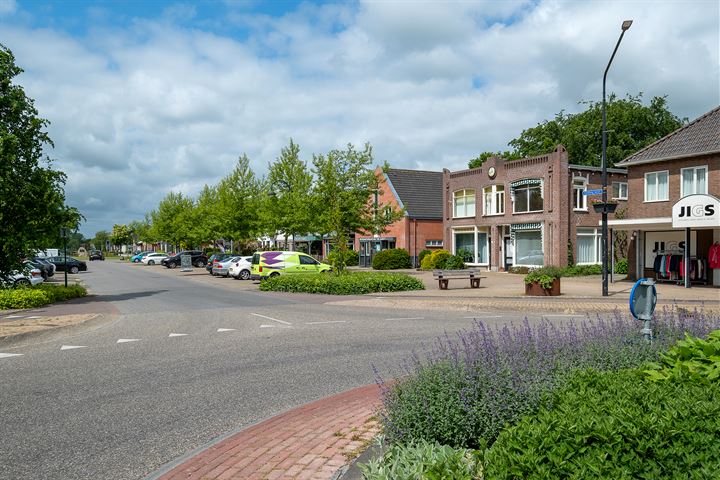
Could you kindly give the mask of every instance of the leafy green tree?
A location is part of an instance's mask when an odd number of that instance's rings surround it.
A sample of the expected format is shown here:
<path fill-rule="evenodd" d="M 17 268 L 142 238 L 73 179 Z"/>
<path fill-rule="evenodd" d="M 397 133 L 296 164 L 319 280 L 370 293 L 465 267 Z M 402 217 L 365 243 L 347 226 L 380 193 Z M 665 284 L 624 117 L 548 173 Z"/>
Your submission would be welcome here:
<path fill-rule="evenodd" d="M 164 199 L 160 201 L 158 208 L 150 213 L 150 217 L 152 222 L 151 234 L 157 238 L 165 240 L 176 245 L 192 243 L 192 215 L 195 205 L 192 199 L 180 193 L 169 192 Z"/>
<path fill-rule="evenodd" d="M 146 218 L 142 220 L 134 220 L 128 224 L 128 228 L 134 241 L 146 243 L 155 241 L 151 234 L 151 226 L 149 218 L 146 215 Z"/>
<path fill-rule="evenodd" d="M 494 156 L 502 158 L 506 160 L 513 160 L 517 159 L 522 158 L 519 154 L 509 151 L 499 152 L 491 152 L 487 151 L 482 153 L 477 157 L 469 161 L 468 168 L 477 168 L 481 166 L 487 159 Z"/>
<path fill-rule="evenodd" d="M 50 160 L 43 152 L 45 146 L 54 146 L 45 129 L 50 122 L 39 117 L 33 101 L 25 95 L 23 88 L 13 83 L 13 79 L 23 71 L 15 65 L 15 58 L 10 50 L 0 43 L 0 226 L 0 277 L 6 276 L 11 272 L 20 268 L 24 258 L 33 255 L 35 251 L 60 244 L 59 230 L 62 226 L 76 231 L 83 217 L 76 209 L 65 205 L 64 185 L 66 178 L 64 173 L 52 169 Z"/>
<path fill-rule="evenodd" d="M 110 240 L 112 244 L 116 246 L 125 245 L 129 244 L 133 242 L 132 230 L 126 225 L 114 224 L 112 232 L 110 235 Z"/>
<path fill-rule="evenodd" d="M 104 230 L 96 232 L 94 238 L 90 242 L 93 247 L 98 250 L 106 250 L 106 242 L 109 240 L 110 236 L 108 232 Z"/>
<path fill-rule="evenodd" d="M 396 221 L 402 216 L 403 212 L 378 202 L 376 193 L 380 193 L 378 176 L 372 167 L 373 161 L 372 147 L 367 142 L 360 152 L 350 143 L 345 150 L 332 150 L 326 155 L 315 155 L 313 159 L 314 171 L 316 179 L 313 195 L 313 202 L 316 222 L 319 232 L 332 236 L 333 250 L 338 252 L 332 256 L 334 270 L 338 275 L 344 270 L 350 234 L 367 232 L 380 234 L 392 223 Z"/>
<path fill-rule="evenodd" d="M 246 155 L 242 155 L 231 173 L 222 179 L 217 186 L 217 207 L 216 211 L 219 217 L 217 231 L 223 238 L 244 241 L 252 239 L 261 232 L 259 209 L 260 211 L 264 187 L 264 180 L 256 177 L 250 166 L 250 161 Z"/>
<path fill-rule="evenodd" d="M 585 111 L 575 114 L 558 113 L 553 120 L 542 122 L 535 127 L 524 130 L 518 138 L 512 140 L 508 143 L 519 157 L 541 155 L 551 151 L 559 143 L 563 144 L 568 150 L 569 161 L 576 164 L 600 166 L 602 147 L 602 102 L 587 101 L 582 103 L 587 106 Z M 679 118 L 669 111 L 666 97 L 653 97 L 648 106 L 643 105 L 641 93 L 636 96 L 629 95 L 624 99 L 618 99 L 615 94 L 610 94 L 606 107 L 608 136 L 607 151 L 608 167 L 613 165 L 646 146 L 682 126 L 688 120 Z"/>
<path fill-rule="evenodd" d="M 267 223 L 275 233 L 282 232 L 287 240 L 288 236 L 308 233 L 313 230 L 311 220 L 312 216 L 310 207 L 311 199 L 310 195 L 313 179 L 306 163 L 299 158 L 300 147 L 291 140 L 288 146 L 281 150 L 281 154 L 274 162 L 269 165 L 268 182 L 268 188 L 272 194 L 265 201 L 265 211 Z"/>

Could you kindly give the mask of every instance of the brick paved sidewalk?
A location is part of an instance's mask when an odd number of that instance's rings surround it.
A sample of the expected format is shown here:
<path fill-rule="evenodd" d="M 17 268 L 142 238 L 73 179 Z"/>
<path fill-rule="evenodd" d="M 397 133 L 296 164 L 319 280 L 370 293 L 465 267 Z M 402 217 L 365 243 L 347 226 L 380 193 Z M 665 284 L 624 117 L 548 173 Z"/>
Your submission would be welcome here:
<path fill-rule="evenodd" d="M 358 454 L 379 430 L 374 414 L 380 403 L 378 386 L 370 385 L 355 389 L 302 406 L 252 426 L 205 450 L 161 476 L 161 480 L 197 479 L 207 480 L 246 479 L 251 480 L 294 479 L 329 480 L 344 465 Z"/>

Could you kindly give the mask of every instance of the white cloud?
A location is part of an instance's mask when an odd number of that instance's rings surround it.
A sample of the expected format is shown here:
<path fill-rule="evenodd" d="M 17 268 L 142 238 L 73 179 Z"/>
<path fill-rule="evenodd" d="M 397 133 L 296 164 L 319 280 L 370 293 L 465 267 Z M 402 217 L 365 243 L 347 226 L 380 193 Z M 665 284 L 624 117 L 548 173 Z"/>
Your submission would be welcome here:
<path fill-rule="evenodd" d="M 624 39 L 608 79 L 608 89 L 622 94 L 643 91 L 646 97 L 668 94 L 673 112 L 694 118 L 719 104 L 718 5 L 714 2 L 535 2 L 370 2 L 353 5 L 304 5 L 280 18 L 242 13 L 228 14 L 228 22 L 250 29 L 242 40 L 200 29 L 178 27 L 174 21 L 189 22 L 201 7 L 176 6 L 155 21 L 137 20 L 124 27 L 95 27 L 83 38 L 60 31 L 0 22 L 4 43 L 13 50 L 18 64 L 26 71 L 19 79 L 43 116 L 53 121 L 49 131 L 57 147 L 51 154 L 68 175 L 67 198 L 88 217 L 85 234 L 144 216 L 171 189 L 191 195 L 227 174 L 240 154 L 247 153 L 260 174 L 291 137 L 301 145 L 304 158 L 352 143 L 372 142 L 377 161 L 408 168 L 457 169 L 484 150 L 506 149 L 506 142 L 527 128 L 563 109 L 577 112 L 577 101 L 600 99 L 602 74 L 625 17 L 636 21 Z"/>

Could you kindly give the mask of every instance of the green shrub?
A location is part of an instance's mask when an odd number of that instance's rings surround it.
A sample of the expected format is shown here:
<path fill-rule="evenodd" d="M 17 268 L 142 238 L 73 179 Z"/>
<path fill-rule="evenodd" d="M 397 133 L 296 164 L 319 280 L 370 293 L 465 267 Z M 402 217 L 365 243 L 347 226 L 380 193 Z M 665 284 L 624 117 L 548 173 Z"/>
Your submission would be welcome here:
<path fill-rule="evenodd" d="M 531 269 L 530 267 L 524 266 L 517 266 L 513 267 L 510 267 L 509 272 L 509 273 L 526 275 Z"/>
<path fill-rule="evenodd" d="M 42 290 L 47 293 L 50 299 L 50 303 L 58 302 L 80 297 L 83 297 L 87 295 L 87 291 L 83 286 L 75 284 L 76 285 L 68 285 L 68 287 L 43 283 L 36 287 L 34 287 Z"/>
<path fill-rule="evenodd" d="M 464 262 L 470 263 L 474 261 L 474 256 L 472 251 L 466 248 L 459 248 L 456 252 L 456 256 L 459 256 L 463 261 Z"/>
<path fill-rule="evenodd" d="M 527 284 L 538 282 L 542 289 L 547 289 L 551 288 L 554 280 L 562 277 L 563 270 L 555 267 L 543 267 L 536 269 L 530 270 L 524 278 L 524 282 Z"/>
<path fill-rule="evenodd" d="M 433 251 L 428 249 L 425 249 L 421 251 L 418 256 L 418 264 L 421 265 L 422 265 L 423 260 L 429 255 L 432 254 Z"/>
<path fill-rule="evenodd" d="M 359 252 L 352 250 L 346 250 L 344 256 L 344 262 L 345 266 L 357 266 L 359 263 Z M 336 249 L 330 252 L 327 257 L 327 263 L 335 266 L 337 258 L 340 254 L 340 251 Z"/>
<path fill-rule="evenodd" d="M 452 257 L 452 254 L 446 250 L 440 249 L 434 251 L 429 255 L 425 257 L 421 263 L 421 269 L 425 270 L 442 269 L 446 268 L 445 266 L 449 258 Z"/>
<path fill-rule="evenodd" d="M 15 289 L 4 289 L 0 290 L 0 310 L 9 309 L 24 309 L 33 308 L 47 304 L 51 302 L 49 295 L 42 290 L 33 288 L 19 288 Z"/>
<path fill-rule="evenodd" d="M 602 265 L 572 265 L 572 266 L 563 267 L 561 276 L 566 277 L 584 276 L 591 275 L 598 275 L 602 273 Z"/>
<path fill-rule="evenodd" d="M 482 478 L 482 464 L 480 452 L 466 449 L 455 449 L 435 443 L 421 441 L 403 445 L 395 445 L 389 448 L 381 458 L 371 460 L 365 465 L 359 464 L 365 480 L 441 479 L 464 480 L 478 480 Z"/>
<path fill-rule="evenodd" d="M 627 259 L 621 259 L 615 263 L 615 273 L 622 274 L 627 274 L 628 272 L 628 263 Z"/>
<path fill-rule="evenodd" d="M 373 257 L 372 264 L 372 268 L 376 270 L 408 269 L 412 267 L 410 256 L 407 250 L 403 249 L 387 249 L 376 253 Z"/>
<path fill-rule="evenodd" d="M 611 479 L 631 478 L 646 479 L 668 478 L 699 479 L 718 478 L 720 463 L 720 384 L 699 384 L 691 382 L 653 382 L 645 379 L 640 371 L 600 372 L 590 370 L 577 373 L 565 388 L 553 396 L 552 407 L 541 408 L 536 415 L 526 417 L 516 425 L 505 430 L 485 456 L 486 479 L 606 478 Z"/>
<path fill-rule="evenodd" d="M 465 269 L 466 267 L 463 257 L 459 255 L 453 255 L 447 259 L 443 268 L 449 270 L 456 270 Z"/>
<path fill-rule="evenodd" d="M 326 274 L 305 274 L 281 275 L 263 280 L 260 285 L 260 291 L 273 291 L 315 293 L 343 295 L 364 294 L 368 293 L 416 290 L 424 290 L 424 284 L 418 279 L 409 275 L 396 273 L 354 272 L 349 272 L 340 275 Z"/>
<path fill-rule="evenodd" d="M 713 381 L 720 381 L 720 329 L 710 333 L 707 340 L 691 336 L 687 332 L 684 340 L 680 340 L 669 349 L 668 353 L 660 355 L 660 361 L 656 363 L 649 363 L 645 372 L 650 379 L 655 381 L 676 380 L 688 379 L 696 382 Z"/>

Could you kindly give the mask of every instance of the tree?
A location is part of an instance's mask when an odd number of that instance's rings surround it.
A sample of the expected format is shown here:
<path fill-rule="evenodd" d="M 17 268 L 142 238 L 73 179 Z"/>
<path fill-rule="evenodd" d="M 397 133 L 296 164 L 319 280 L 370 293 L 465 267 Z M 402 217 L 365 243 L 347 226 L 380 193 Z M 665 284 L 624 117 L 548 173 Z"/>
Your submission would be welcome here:
<path fill-rule="evenodd" d="M 338 275 L 344 270 L 349 234 L 367 232 L 381 234 L 389 224 L 398 220 L 403 214 L 390 206 L 375 202 L 375 193 L 379 191 L 379 181 L 372 166 L 373 162 L 372 147 L 366 142 L 362 151 L 357 151 L 352 144 L 348 144 L 346 150 L 332 150 L 326 155 L 315 155 L 313 159 L 314 171 L 316 178 L 313 198 L 315 217 L 320 233 L 331 235 L 333 239 L 333 248 L 338 251 L 338 255 L 333 255 L 333 269 Z"/>
<path fill-rule="evenodd" d="M 487 151 L 482 153 L 477 157 L 469 161 L 468 168 L 477 168 L 481 166 L 487 159 L 494 156 L 502 158 L 506 160 L 513 160 L 517 159 L 522 158 L 519 154 L 510 151 L 500 152 L 491 152 Z"/>
<path fill-rule="evenodd" d="M 216 230 L 224 239 L 249 240 L 256 236 L 261 231 L 259 211 L 261 207 L 261 200 L 264 187 L 264 180 L 256 177 L 250 166 L 250 161 L 244 153 L 239 159 L 232 172 L 221 180 L 217 187 L 217 207 L 216 212 L 219 217 L 219 221 Z"/>
<path fill-rule="evenodd" d="M 66 178 L 64 173 L 52 169 L 50 159 L 42 152 L 45 146 L 54 146 L 45 129 L 50 122 L 39 117 L 33 101 L 25 95 L 23 88 L 12 83 L 13 79 L 23 71 L 15 65 L 15 58 L 10 50 L 0 43 L 0 227 L 0 277 L 5 277 L 14 270 L 20 269 L 24 258 L 33 255 L 35 251 L 60 244 L 60 226 L 76 231 L 83 217 L 76 209 L 65 205 L 64 185 Z"/>
<path fill-rule="evenodd" d="M 94 238 L 90 242 L 93 247 L 98 250 L 106 250 L 107 241 L 109 240 L 110 236 L 108 232 L 104 230 L 96 232 Z"/>
<path fill-rule="evenodd" d="M 580 103 L 587 106 L 584 111 L 576 114 L 566 114 L 563 110 L 557 114 L 553 120 L 546 120 L 534 127 L 523 130 L 519 137 L 512 140 L 507 144 L 514 149 L 502 156 L 510 159 L 541 155 L 553 150 L 557 144 L 563 144 L 567 149 L 570 163 L 600 167 L 602 146 L 602 102 L 584 101 Z M 653 97 L 647 106 L 643 104 L 641 92 L 636 96 L 629 95 L 624 99 L 618 99 L 615 94 L 610 94 L 606 107 L 608 136 L 607 151 L 608 166 L 612 166 L 632 154 L 687 123 L 687 119 L 681 119 L 668 110 L 667 97 Z M 484 160 L 472 159 L 470 169 L 480 165 Z"/>
<path fill-rule="evenodd" d="M 268 188 L 272 193 L 265 203 L 267 225 L 271 227 L 274 232 L 283 232 L 287 241 L 288 236 L 292 236 L 294 249 L 294 238 L 296 234 L 310 233 L 312 216 L 310 208 L 311 199 L 310 194 L 313 179 L 306 163 L 299 158 L 299 147 L 291 139 L 288 146 L 281 150 L 281 155 L 274 162 L 269 165 L 268 182 Z"/>
<path fill-rule="evenodd" d="M 150 217 L 152 222 L 151 234 L 155 237 L 168 241 L 175 245 L 182 244 L 187 244 L 192 242 L 192 216 L 195 205 L 192 199 L 184 196 L 180 193 L 169 192 L 164 199 L 160 201 L 158 208 L 150 213 Z"/>
<path fill-rule="evenodd" d="M 130 228 L 126 225 L 114 224 L 112 232 L 110 235 L 110 240 L 112 244 L 117 246 L 129 244 L 133 242 L 132 232 Z"/>

